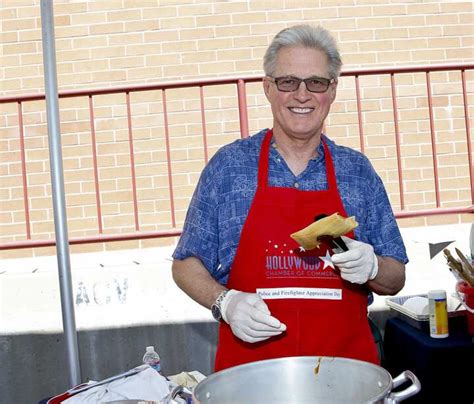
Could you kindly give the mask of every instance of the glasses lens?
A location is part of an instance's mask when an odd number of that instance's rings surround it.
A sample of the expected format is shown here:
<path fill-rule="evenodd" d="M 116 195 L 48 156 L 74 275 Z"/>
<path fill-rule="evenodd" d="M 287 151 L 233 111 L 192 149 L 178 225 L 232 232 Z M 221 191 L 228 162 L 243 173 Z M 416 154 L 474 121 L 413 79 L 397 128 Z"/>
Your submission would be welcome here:
<path fill-rule="evenodd" d="M 329 80 L 323 78 L 319 78 L 315 77 L 316 78 L 310 78 L 305 80 L 306 85 L 308 90 L 312 92 L 325 92 L 327 89 L 329 85 Z"/>
<path fill-rule="evenodd" d="M 275 81 L 277 87 L 280 91 L 291 92 L 296 90 L 299 86 L 302 80 L 294 77 L 284 77 L 280 78 L 276 78 Z"/>

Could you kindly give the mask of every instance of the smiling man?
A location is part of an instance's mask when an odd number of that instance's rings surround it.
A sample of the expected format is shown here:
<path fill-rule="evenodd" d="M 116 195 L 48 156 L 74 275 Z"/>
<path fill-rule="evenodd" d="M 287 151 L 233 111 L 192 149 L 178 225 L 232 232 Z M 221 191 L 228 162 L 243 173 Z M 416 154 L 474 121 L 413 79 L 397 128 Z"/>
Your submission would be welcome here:
<path fill-rule="evenodd" d="M 380 294 L 395 294 L 404 286 L 407 255 L 384 186 L 366 157 L 357 151 L 338 145 L 321 131 L 335 97 L 342 63 L 335 41 L 326 29 L 300 24 L 277 33 L 265 54 L 263 87 L 273 113 L 273 127 L 225 146 L 214 156 L 203 171 L 189 208 L 181 238 L 174 253 L 173 276 L 175 281 L 190 297 L 211 310 L 219 325 L 219 338 L 215 370 L 259 360 L 289 356 L 338 356 L 378 363 L 377 351 L 367 318 L 368 297 L 371 291 Z M 300 248 L 289 235 L 313 223 L 315 217 L 335 213 L 344 217 L 355 216 L 359 227 L 344 237 L 348 250 L 335 253 L 326 243 L 308 252 Z"/>

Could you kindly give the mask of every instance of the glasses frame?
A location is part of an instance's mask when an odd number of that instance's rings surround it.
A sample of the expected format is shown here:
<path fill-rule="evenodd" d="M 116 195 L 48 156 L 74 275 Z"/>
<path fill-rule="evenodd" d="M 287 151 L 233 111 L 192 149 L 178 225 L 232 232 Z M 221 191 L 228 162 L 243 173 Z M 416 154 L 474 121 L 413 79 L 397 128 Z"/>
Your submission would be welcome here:
<path fill-rule="evenodd" d="M 279 76 L 281 77 L 266 76 L 273 80 L 268 80 L 274 83 L 279 91 L 284 92 L 294 92 L 298 90 L 302 82 L 305 82 L 306 90 L 313 93 L 323 93 L 327 91 L 330 85 L 336 82 L 335 78 L 330 79 L 318 76 L 314 76 L 304 79 L 299 78 L 294 76 Z M 282 79 L 292 79 L 298 81 L 297 87 L 293 90 L 283 90 L 280 88 L 279 81 Z M 322 81 L 320 82 L 326 83 L 326 88 L 321 91 L 313 91 L 308 88 L 308 81 L 315 79 Z"/>

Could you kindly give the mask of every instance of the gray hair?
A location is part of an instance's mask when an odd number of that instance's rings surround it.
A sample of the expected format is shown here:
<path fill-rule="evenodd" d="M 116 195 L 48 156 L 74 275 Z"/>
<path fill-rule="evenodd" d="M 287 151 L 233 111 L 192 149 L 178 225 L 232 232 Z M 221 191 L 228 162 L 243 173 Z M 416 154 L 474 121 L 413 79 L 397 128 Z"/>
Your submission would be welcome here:
<path fill-rule="evenodd" d="M 309 25 L 297 25 L 282 30 L 276 35 L 267 49 L 264 56 L 263 68 L 266 75 L 271 76 L 275 73 L 276 61 L 279 52 L 282 48 L 293 47 L 304 47 L 314 49 L 321 51 L 327 56 L 329 67 L 329 72 L 330 78 L 337 78 L 341 72 L 342 62 L 338 48 L 335 40 L 329 31 L 320 26 L 316 27 Z"/>

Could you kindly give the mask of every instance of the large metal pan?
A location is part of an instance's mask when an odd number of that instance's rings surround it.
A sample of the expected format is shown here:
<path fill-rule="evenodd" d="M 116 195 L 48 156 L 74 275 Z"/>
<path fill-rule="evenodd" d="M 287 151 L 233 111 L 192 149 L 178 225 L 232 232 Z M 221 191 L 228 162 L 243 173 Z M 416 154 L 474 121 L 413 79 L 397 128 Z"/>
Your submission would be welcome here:
<path fill-rule="evenodd" d="M 306 357 L 290 357 L 260 361 L 229 368 L 212 374 L 198 384 L 193 391 L 193 402 L 202 404 L 253 403 L 353 403 L 383 403 L 390 404 L 399 402 L 415 394 L 421 390 L 420 382 L 412 372 L 405 371 L 394 379 L 384 368 L 367 362 L 345 358 L 308 356 Z M 391 391 L 406 381 L 411 381 L 409 387 L 399 392 Z"/>

